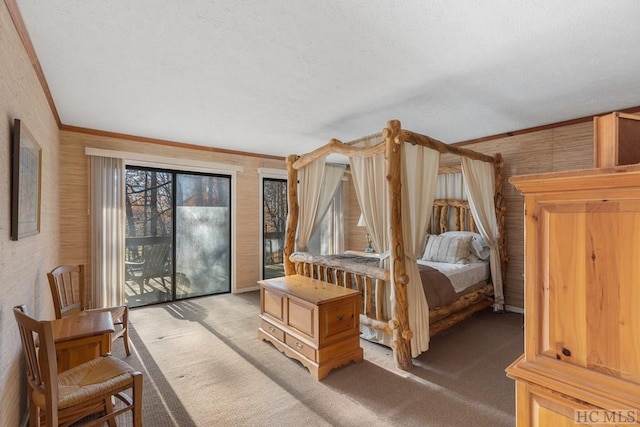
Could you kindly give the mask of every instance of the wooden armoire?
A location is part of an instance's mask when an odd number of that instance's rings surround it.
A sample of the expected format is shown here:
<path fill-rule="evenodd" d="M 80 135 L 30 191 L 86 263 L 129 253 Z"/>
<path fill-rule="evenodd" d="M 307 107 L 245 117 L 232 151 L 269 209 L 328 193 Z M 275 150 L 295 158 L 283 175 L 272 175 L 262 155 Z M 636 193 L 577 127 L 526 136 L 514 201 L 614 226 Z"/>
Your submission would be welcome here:
<path fill-rule="evenodd" d="M 525 353 L 507 369 L 507 375 L 516 381 L 516 417 L 518 426 L 575 426 L 577 422 L 589 425 L 611 424 L 623 425 L 640 423 L 640 164 L 514 177 L 509 180 L 525 197 Z"/>

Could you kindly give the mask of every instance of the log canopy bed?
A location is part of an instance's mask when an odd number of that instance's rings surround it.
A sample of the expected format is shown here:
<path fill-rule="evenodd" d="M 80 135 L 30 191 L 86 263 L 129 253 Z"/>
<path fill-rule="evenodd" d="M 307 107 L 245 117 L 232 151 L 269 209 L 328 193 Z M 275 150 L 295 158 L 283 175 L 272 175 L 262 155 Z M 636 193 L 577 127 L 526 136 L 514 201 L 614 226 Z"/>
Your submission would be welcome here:
<path fill-rule="evenodd" d="M 393 349 L 396 366 L 406 371 L 412 367 L 412 358 L 427 350 L 431 336 L 482 309 L 493 305 L 496 312 L 504 309 L 503 284 L 507 260 L 504 231 L 505 211 L 502 194 L 502 155 L 491 156 L 446 144 L 424 135 L 402 129 L 399 121 L 391 120 L 381 133 L 347 143 L 333 139 L 326 145 L 301 156 L 293 154 L 287 157 L 289 210 L 284 250 L 285 275 L 300 274 L 359 290 L 364 297 L 360 318 L 363 338 L 389 345 Z M 350 255 L 321 256 L 305 253 L 317 212 L 327 195 L 323 193 L 324 172 L 327 155 L 336 153 L 347 156 L 358 201 L 377 257 L 365 257 Z M 485 272 L 471 274 L 471 286 L 456 284 L 452 277 L 453 290 L 430 287 L 427 276 L 438 277 L 440 267 L 449 267 L 448 277 L 471 264 Z M 467 199 L 446 197 L 435 199 L 438 173 L 443 174 L 459 173 Z M 439 169 L 440 153 L 449 153 L 460 157 L 460 166 Z M 483 249 L 482 259 L 475 256 Z"/>

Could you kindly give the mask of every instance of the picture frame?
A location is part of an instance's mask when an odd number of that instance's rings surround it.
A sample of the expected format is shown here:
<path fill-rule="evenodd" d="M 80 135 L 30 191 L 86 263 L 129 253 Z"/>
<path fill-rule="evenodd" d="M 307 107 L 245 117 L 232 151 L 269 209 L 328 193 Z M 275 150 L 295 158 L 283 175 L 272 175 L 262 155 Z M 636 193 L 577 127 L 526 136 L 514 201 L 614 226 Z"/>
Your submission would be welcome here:
<path fill-rule="evenodd" d="M 40 146 L 32 135 L 19 119 L 14 119 L 12 138 L 11 189 L 11 240 L 15 241 L 36 234 L 40 232 L 41 179 L 42 151 Z"/>

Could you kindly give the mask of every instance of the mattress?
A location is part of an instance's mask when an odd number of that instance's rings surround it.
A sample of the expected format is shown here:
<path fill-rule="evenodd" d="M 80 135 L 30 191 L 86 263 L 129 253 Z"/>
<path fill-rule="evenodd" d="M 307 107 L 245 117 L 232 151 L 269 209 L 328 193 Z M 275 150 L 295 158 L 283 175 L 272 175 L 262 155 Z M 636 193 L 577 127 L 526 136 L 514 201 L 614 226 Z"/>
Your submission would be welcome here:
<path fill-rule="evenodd" d="M 438 270 L 448 277 L 456 293 L 462 292 L 469 287 L 479 282 L 490 279 L 490 269 L 489 262 L 472 262 L 468 264 L 453 264 L 429 261 L 417 260 L 418 264 L 429 266 Z"/>

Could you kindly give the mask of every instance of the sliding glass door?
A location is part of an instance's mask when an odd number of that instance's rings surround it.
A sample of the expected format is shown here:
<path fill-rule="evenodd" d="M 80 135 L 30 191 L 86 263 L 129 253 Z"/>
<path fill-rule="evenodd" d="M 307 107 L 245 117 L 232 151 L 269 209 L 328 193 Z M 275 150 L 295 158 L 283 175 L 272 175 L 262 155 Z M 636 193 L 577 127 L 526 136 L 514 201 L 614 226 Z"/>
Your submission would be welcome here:
<path fill-rule="evenodd" d="M 231 292 L 231 237 L 230 178 L 225 176 L 196 175 L 179 173 L 176 179 L 176 283 L 177 293 L 176 298 L 180 299 L 197 296 Z"/>
<path fill-rule="evenodd" d="M 127 167 L 126 178 L 126 204 L 127 224 L 125 240 L 126 299 L 128 304 L 133 307 L 198 296 L 231 292 L 231 190 L 231 177 L 137 167 Z"/>

